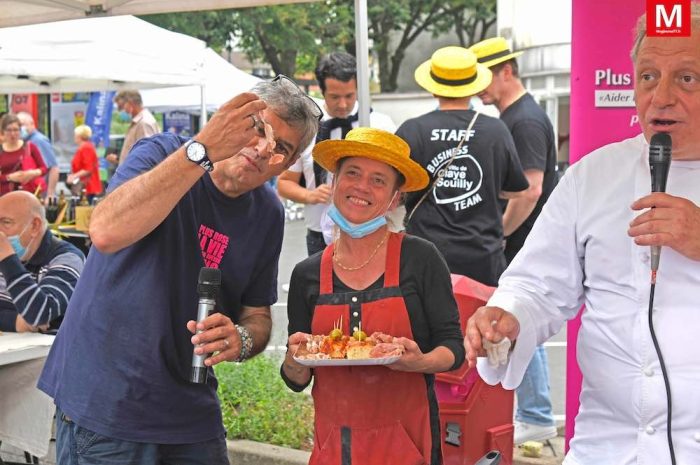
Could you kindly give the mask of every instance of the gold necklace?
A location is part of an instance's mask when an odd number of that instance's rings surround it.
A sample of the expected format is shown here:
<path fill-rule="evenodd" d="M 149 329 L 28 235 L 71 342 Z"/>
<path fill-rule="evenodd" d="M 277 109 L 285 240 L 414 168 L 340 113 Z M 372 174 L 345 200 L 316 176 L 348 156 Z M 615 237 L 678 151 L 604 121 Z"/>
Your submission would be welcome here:
<path fill-rule="evenodd" d="M 337 247 L 334 247 L 333 254 L 333 261 L 342 269 L 346 271 L 355 271 L 364 268 L 374 257 L 389 236 L 391 232 L 387 230 L 386 234 L 384 236 L 380 242 L 379 242 L 366 261 L 360 265 L 355 267 L 348 267 L 342 264 L 337 256 Z"/>

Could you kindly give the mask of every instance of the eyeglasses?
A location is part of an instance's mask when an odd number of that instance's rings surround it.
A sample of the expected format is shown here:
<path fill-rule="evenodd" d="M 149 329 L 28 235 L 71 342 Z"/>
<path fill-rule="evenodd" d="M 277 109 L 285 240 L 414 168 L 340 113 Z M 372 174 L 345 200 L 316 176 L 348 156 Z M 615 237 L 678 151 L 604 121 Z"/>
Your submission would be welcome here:
<path fill-rule="evenodd" d="M 292 79 L 283 74 L 279 74 L 274 78 L 273 78 L 272 82 L 277 82 L 286 81 L 292 84 L 298 91 L 312 102 L 318 113 L 314 116 L 320 121 L 321 121 L 323 117 L 323 112 L 321 108 L 315 100 L 300 89 L 299 85 Z"/>

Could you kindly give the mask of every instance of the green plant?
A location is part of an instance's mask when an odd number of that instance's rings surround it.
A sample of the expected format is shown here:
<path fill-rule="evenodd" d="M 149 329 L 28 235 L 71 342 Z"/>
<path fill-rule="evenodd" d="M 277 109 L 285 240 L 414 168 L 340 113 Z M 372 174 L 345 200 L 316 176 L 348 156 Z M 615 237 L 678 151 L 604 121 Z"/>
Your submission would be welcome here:
<path fill-rule="evenodd" d="M 218 394 L 221 401 L 224 425 L 227 431 L 229 439 L 245 439 L 299 449 L 309 450 L 313 442 L 313 403 L 311 397 L 304 393 L 295 393 L 289 390 L 279 375 L 280 358 L 261 355 L 241 364 L 231 363 L 220 364 L 215 367 L 217 378 L 219 382 Z"/>

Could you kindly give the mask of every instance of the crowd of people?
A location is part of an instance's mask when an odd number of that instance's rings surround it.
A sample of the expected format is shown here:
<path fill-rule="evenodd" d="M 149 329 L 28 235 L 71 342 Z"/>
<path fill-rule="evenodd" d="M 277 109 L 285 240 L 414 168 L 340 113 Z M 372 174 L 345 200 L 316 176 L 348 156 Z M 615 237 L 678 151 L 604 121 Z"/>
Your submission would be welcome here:
<path fill-rule="evenodd" d="M 551 122 L 519 78 L 518 56 L 501 36 L 465 47 L 441 47 L 414 71 L 416 83 L 436 98 L 436 109 L 395 126 L 389 117 L 372 110 L 369 127 L 359 127 L 355 58 L 341 51 L 320 58 L 315 73 L 324 99 L 321 106 L 291 79 L 280 75 L 228 100 L 192 139 L 161 132 L 136 91 L 121 91 L 114 99 L 121 116 L 131 122 L 124 150 L 107 158 L 118 167 L 91 219 L 89 256 L 51 235 L 37 191 L 56 191 L 55 154 L 29 114 L 5 115 L 0 122 L 0 331 L 52 331 L 57 334 L 37 386 L 56 403 L 56 443 L 58 464 L 229 464 L 213 366 L 226 361 L 244 362 L 264 350 L 271 335 L 271 305 L 277 301 L 277 275 L 285 220 L 280 197 L 305 204 L 307 258 L 295 266 L 288 288 L 288 346 L 279 374 L 292 391 L 304 391 L 311 383 L 315 412 L 311 464 L 442 464 L 443 457 L 435 374 L 470 364 L 486 382 L 517 390 L 514 442 L 555 437 L 544 343 L 585 305 L 577 356 L 584 376 L 580 410 L 566 465 L 629 465 L 645 462 L 690 464 L 699 456 L 697 362 L 689 348 L 700 328 L 693 316 L 693 288 L 700 285 L 700 194 L 695 177 L 700 161 L 700 133 L 692 125 L 700 113 L 700 5 L 692 4 L 690 37 L 647 37 L 645 17 L 639 19 L 633 51 L 635 100 L 641 128 L 639 136 L 599 148 L 566 171 L 557 186 L 556 139 Z M 397 360 L 387 366 L 307 366 L 294 355 L 312 348 L 315 334 L 351 344 L 375 337 L 395 350 Z M 75 127 L 76 152 L 67 184 L 83 186 L 91 197 L 103 193 L 89 126 Z M 469 319 L 463 335 L 449 274 L 463 275 L 495 288 L 494 296 Z M 649 193 L 650 173 L 646 158 L 652 136 L 660 132 L 672 135 L 672 156 L 667 193 Z M 221 269 L 221 284 L 213 313 L 197 321 L 197 274 L 202 267 Z M 658 275 L 664 279 L 648 311 L 650 245 L 665 248 Z M 203 355 L 210 376 L 204 384 L 189 383 L 192 355 Z M 499 118 L 485 115 L 471 105 L 474 98 L 499 110 Z M 657 357 L 658 344 L 646 318 L 656 326 L 665 358 Z M 500 360 L 484 358 L 495 347 L 505 349 Z M 267 181 L 277 176 L 277 191 Z"/>

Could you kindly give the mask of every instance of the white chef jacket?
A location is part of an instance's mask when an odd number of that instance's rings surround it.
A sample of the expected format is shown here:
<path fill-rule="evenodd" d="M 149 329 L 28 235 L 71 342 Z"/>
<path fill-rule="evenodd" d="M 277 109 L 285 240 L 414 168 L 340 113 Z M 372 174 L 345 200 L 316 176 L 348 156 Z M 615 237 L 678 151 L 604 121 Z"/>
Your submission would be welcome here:
<path fill-rule="evenodd" d="M 536 346 L 555 334 L 585 304 L 577 345 L 577 358 L 584 377 L 574 436 L 564 465 L 670 465 L 666 428 L 667 408 L 663 378 L 648 326 L 650 279 L 650 247 L 636 245 L 627 232 L 630 222 L 639 214 L 629 207 L 634 201 L 650 192 L 648 146 L 642 134 L 636 137 L 602 147 L 569 168 L 546 204 L 523 248 L 501 278 L 498 289 L 487 304 L 513 312 L 520 322 L 521 331 L 507 365 L 494 369 L 483 358 L 478 361 L 478 371 L 486 382 L 512 389 L 519 385 Z M 654 326 L 669 376 L 673 401 L 672 428 L 677 465 L 700 465 L 700 357 L 696 344 L 700 336 L 700 264 L 665 246 L 661 254 L 654 301 Z M 700 205 L 700 161 L 672 161 L 666 191 Z"/>

